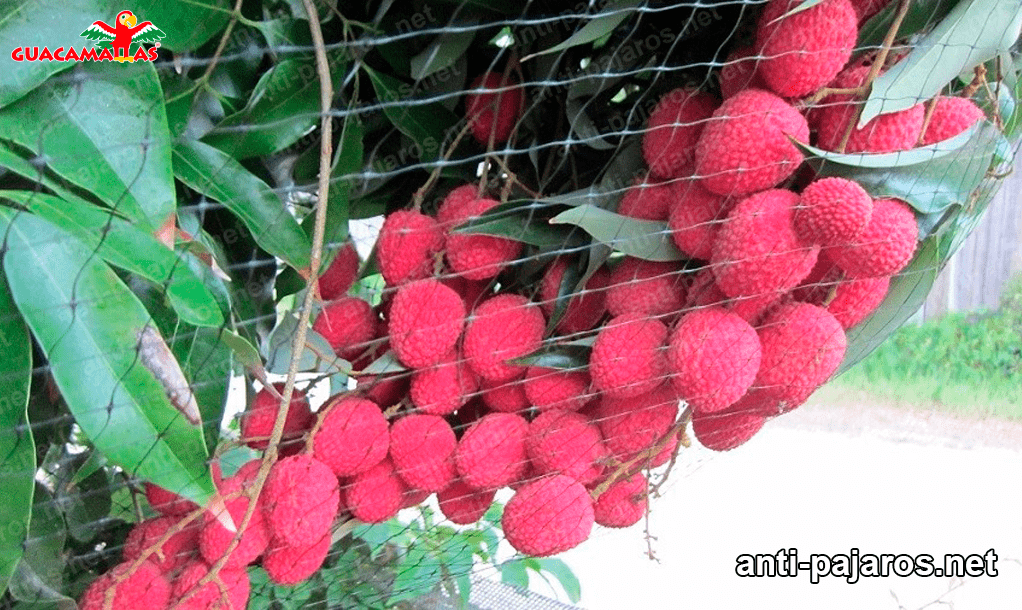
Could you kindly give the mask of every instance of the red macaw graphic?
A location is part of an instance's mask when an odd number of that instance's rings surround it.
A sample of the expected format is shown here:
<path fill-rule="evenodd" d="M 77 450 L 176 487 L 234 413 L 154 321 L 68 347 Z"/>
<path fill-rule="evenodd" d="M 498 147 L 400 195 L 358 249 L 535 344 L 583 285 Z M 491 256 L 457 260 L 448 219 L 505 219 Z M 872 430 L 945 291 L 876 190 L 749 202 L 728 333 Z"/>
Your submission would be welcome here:
<path fill-rule="evenodd" d="M 165 33 L 148 20 L 136 25 L 137 19 L 131 11 L 125 10 L 117 14 L 113 27 L 100 20 L 93 22 L 81 35 L 92 40 L 102 40 L 112 43 L 115 59 L 119 61 L 134 61 L 129 50 L 132 43 L 155 43 L 165 37 Z"/>

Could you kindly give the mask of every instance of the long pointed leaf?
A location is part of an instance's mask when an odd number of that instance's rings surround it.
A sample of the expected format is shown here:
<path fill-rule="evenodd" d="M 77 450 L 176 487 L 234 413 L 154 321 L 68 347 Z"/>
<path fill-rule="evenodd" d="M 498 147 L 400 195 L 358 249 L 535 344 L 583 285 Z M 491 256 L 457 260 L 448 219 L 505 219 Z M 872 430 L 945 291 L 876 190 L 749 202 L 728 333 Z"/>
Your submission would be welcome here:
<path fill-rule="evenodd" d="M 583 204 L 561 213 L 550 220 L 551 224 L 571 224 L 579 226 L 600 242 L 606 244 L 616 250 L 635 257 L 653 261 L 669 261 L 682 260 L 687 257 L 678 250 L 670 236 L 670 231 L 665 222 L 641 220 L 620 215 L 589 204 Z"/>

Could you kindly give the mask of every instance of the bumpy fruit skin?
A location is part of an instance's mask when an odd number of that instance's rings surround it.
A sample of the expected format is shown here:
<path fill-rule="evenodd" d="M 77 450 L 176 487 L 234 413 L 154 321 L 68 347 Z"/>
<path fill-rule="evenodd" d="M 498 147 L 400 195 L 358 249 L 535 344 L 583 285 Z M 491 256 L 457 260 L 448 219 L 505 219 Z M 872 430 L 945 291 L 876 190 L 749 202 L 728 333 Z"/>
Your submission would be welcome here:
<path fill-rule="evenodd" d="M 515 260 L 521 251 L 522 244 L 516 240 L 488 235 L 450 232 L 447 237 L 447 259 L 452 270 L 468 280 L 483 280 L 495 277 L 510 263 Z M 498 204 L 496 200 L 481 198 L 458 208 L 461 215 L 453 219 L 453 224 L 457 225 L 483 214 Z"/>
<path fill-rule="evenodd" d="M 494 144 L 501 144 L 507 141 L 524 108 L 524 92 L 516 83 L 497 72 L 488 72 L 476 78 L 470 85 L 470 89 L 487 89 L 493 91 L 466 94 L 466 116 L 471 123 L 473 136 L 481 145 L 487 145 L 492 137 Z"/>
<path fill-rule="evenodd" d="M 481 519 L 492 504 L 497 490 L 485 490 L 481 491 L 473 489 L 457 478 L 456 480 L 437 494 L 438 503 L 441 511 L 447 519 L 456 524 L 465 525 L 475 523 Z"/>
<path fill-rule="evenodd" d="M 111 587 L 115 587 L 111 609 L 146 607 L 153 610 L 161 610 L 168 607 L 171 593 L 171 586 L 161 569 L 150 561 L 144 561 L 135 571 L 130 571 L 133 562 L 121 563 L 94 581 L 84 593 L 78 603 L 80 610 L 102 610 L 105 606 L 106 594 Z M 118 583 L 116 578 L 122 578 L 127 574 L 126 578 Z"/>
<path fill-rule="evenodd" d="M 786 101 L 771 93 L 757 89 L 746 89 L 725 101 L 714 113 L 706 125 L 696 147 L 696 173 L 705 189 L 718 194 L 728 196 L 746 195 L 776 186 L 791 175 L 803 161 L 802 153 L 789 137 L 801 142 L 809 142 L 809 128 L 804 117 Z"/>
<path fill-rule="evenodd" d="M 827 267 L 814 279 L 811 274 L 793 294 L 797 300 L 823 307 L 833 314 L 846 330 L 858 324 L 878 307 L 885 297 L 889 288 L 890 276 L 857 279 L 844 277 L 843 272 L 827 259 Z"/>
<path fill-rule="evenodd" d="M 657 176 L 665 179 L 681 177 L 690 172 L 693 164 L 694 148 L 709 118 L 717 106 L 717 100 L 707 93 L 682 89 L 674 89 L 663 96 L 650 115 L 646 131 L 644 132 L 642 144 L 643 155 L 652 172 Z"/>
<path fill-rule="evenodd" d="M 795 287 L 813 269 L 820 247 L 803 244 L 798 238 L 793 228 L 793 212 L 799 198 L 794 192 L 780 189 L 772 189 L 753 195 L 738 203 L 721 226 L 714 245 L 711 263 L 717 286 L 729 297 L 758 297 L 764 295 L 775 295 Z"/>
<path fill-rule="evenodd" d="M 649 318 L 643 314 L 634 313 L 612 318 L 596 337 L 590 358 L 590 372 L 594 386 L 608 396 L 619 398 L 633 397 L 649 392 L 661 384 L 666 379 L 666 357 L 664 347 L 667 336 L 667 327 L 658 320 Z"/>
<path fill-rule="evenodd" d="M 411 210 L 399 210 L 388 215 L 381 228 L 377 245 L 377 257 L 381 273 L 389 286 L 398 286 L 404 283 L 427 277 L 432 274 L 435 256 L 444 249 L 445 235 L 439 223 L 434 219 L 419 212 Z"/>
<path fill-rule="evenodd" d="M 597 407 L 594 420 L 598 424 L 606 445 L 613 455 L 622 460 L 632 459 L 639 452 L 653 447 L 656 442 L 669 432 L 679 412 L 677 396 L 668 383 L 659 388 L 636 398 L 612 398 L 605 396 L 601 399 Z"/>
<path fill-rule="evenodd" d="M 907 109 L 875 117 L 860 128 L 853 128 L 843 151 L 847 153 L 889 153 L 913 148 L 919 138 L 925 113 L 923 104 L 917 104 Z M 850 122 L 858 119 L 857 105 L 853 96 L 842 94 L 827 96 L 814 111 L 817 131 L 817 146 L 826 150 L 838 151 Z M 850 88 L 857 87 L 864 83 L 871 66 L 854 66 L 840 73 L 829 86 L 835 88 Z"/>
<path fill-rule="evenodd" d="M 390 458 L 386 458 L 370 469 L 353 477 L 345 491 L 345 498 L 348 509 L 355 518 L 367 523 L 381 523 L 395 516 L 402 506 L 403 496 L 407 488 L 397 473 Z"/>
<path fill-rule="evenodd" d="M 858 184 L 853 181 L 838 177 L 829 177 L 814 181 L 803 189 L 793 217 L 794 226 L 797 236 L 805 243 L 814 243 L 823 246 L 830 246 L 853 243 L 868 223 L 873 210 L 873 201 L 869 194 Z"/>
<path fill-rule="evenodd" d="M 813 392 L 830 378 L 842 361 L 847 345 L 844 329 L 831 313 L 815 305 L 795 302 L 778 307 L 765 318 L 758 331 L 762 348 L 762 361 L 754 386 L 763 390 L 767 395 L 780 401 L 778 412 L 789 411 L 803 404 Z"/>
<path fill-rule="evenodd" d="M 522 296 L 505 294 L 490 298 L 478 306 L 467 326 L 463 343 L 464 354 L 473 370 L 480 378 L 490 381 L 501 381 L 511 379 L 523 371 L 524 367 L 507 363 L 508 360 L 524 356 L 536 350 L 541 346 L 545 323 L 541 309 Z"/>
<path fill-rule="evenodd" d="M 582 291 L 571 295 L 564 312 L 556 327 L 558 333 L 566 336 L 590 330 L 596 326 L 606 313 L 606 289 L 610 280 L 610 273 L 606 267 L 600 267 L 586 283 Z M 540 287 L 540 295 L 543 312 L 548 318 L 553 315 L 564 275 L 570 259 L 562 257 L 553 262 L 544 275 Z"/>
<path fill-rule="evenodd" d="M 253 449 L 262 450 L 267 449 L 280 404 L 279 400 L 268 390 L 264 388 L 257 393 L 251 405 L 240 417 L 241 441 Z M 284 434 L 282 438 L 282 445 L 291 446 L 311 427 L 314 419 L 309 403 L 303 391 L 294 388 L 284 426 Z M 283 395 L 284 383 L 277 383 L 273 385 L 279 394 Z"/>
<path fill-rule="evenodd" d="M 736 49 L 729 54 L 718 75 L 721 94 L 724 99 L 728 99 L 741 91 L 751 88 L 760 89 L 767 89 L 759 71 L 755 48 L 749 46 Z"/>
<path fill-rule="evenodd" d="M 155 563 L 163 573 L 171 573 L 193 557 L 198 545 L 199 527 L 193 523 L 172 536 L 149 555 L 147 560 Z M 175 526 L 180 520 L 176 517 L 159 517 L 145 520 L 138 523 L 132 528 L 124 542 L 122 561 L 129 562 L 135 560 L 161 539 L 169 529 Z"/>
<path fill-rule="evenodd" d="M 327 535 L 338 513 L 339 499 L 339 488 L 337 478 L 330 467 L 308 454 L 301 454 L 280 460 L 272 466 L 260 498 L 265 521 L 275 540 L 286 546 L 307 546 Z"/>
<path fill-rule="evenodd" d="M 695 181 L 680 181 L 671 185 L 676 197 L 676 202 L 670 213 L 668 221 L 672 239 L 677 247 L 689 257 L 705 260 L 709 260 L 717 233 L 729 208 L 726 198 L 706 190 Z"/>
<path fill-rule="evenodd" d="M 716 284 L 712 268 L 706 266 L 695 274 L 688 289 L 687 293 L 686 308 L 699 308 L 717 305 L 723 305 L 729 298 L 724 294 Z"/>
<path fill-rule="evenodd" d="M 199 508 L 195 503 L 185 499 L 170 491 L 151 483 L 146 482 L 144 486 L 147 499 L 152 508 L 161 514 L 167 516 L 183 516 Z"/>
<path fill-rule="evenodd" d="M 722 411 L 698 414 L 693 414 L 692 423 L 694 435 L 697 441 L 707 448 L 719 452 L 731 450 L 743 444 L 753 437 L 762 427 L 765 421 L 764 416 L 757 411 L 758 400 L 754 398 L 750 399 L 743 397 L 733 406 Z"/>
<path fill-rule="evenodd" d="M 899 200 L 891 199 L 876 199 L 874 203 L 874 209 L 868 224 L 852 244 L 828 249 L 828 254 L 838 267 L 845 271 L 848 277 L 859 278 L 889 276 L 902 270 L 911 260 L 916 248 L 918 235 L 918 227 L 913 213 L 907 205 Z"/>
<path fill-rule="evenodd" d="M 825 0 L 806 10 L 788 15 L 789 11 L 799 6 L 799 0 L 770 0 L 760 17 L 756 32 L 756 49 L 761 58 L 757 71 L 772 91 L 784 97 L 799 97 L 812 93 L 832 80 L 849 60 L 857 39 L 857 17 L 850 0 Z"/>
<path fill-rule="evenodd" d="M 377 337 L 378 318 L 369 303 L 355 297 L 344 297 L 324 306 L 311 328 L 326 339 L 339 357 L 351 361 L 355 359 L 370 347 L 368 343 Z"/>
<path fill-rule="evenodd" d="M 481 384 L 481 401 L 492 411 L 504 413 L 521 413 L 528 409 L 530 404 L 524 388 L 524 372 L 509 380 L 492 382 L 484 380 Z"/>
<path fill-rule="evenodd" d="M 327 412 L 313 440 L 313 454 L 315 458 L 329 466 L 336 476 L 352 476 L 368 470 L 386 457 L 389 446 L 389 430 L 387 422 L 379 408 L 370 401 L 355 397 L 342 397 L 333 404 L 326 405 Z"/>
<path fill-rule="evenodd" d="M 465 184 L 451 190 L 442 201 L 437 211 L 437 220 L 446 232 L 469 217 L 472 204 L 480 198 L 477 184 Z"/>
<path fill-rule="evenodd" d="M 246 569 L 224 569 L 218 572 L 217 579 L 201 586 L 176 608 L 180 610 L 243 610 L 247 607 L 251 584 Z M 174 581 L 171 597 L 172 600 L 180 600 L 194 588 L 197 583 L 209 573 L 210 566 L 202 561 L 196 560 L 185 566 Z M 226 597 L 221 591 L 216 580 L 222 582 L 226 590 Z"/>
<path fill-rule="evenodd" d="M 578 411 L 594 397 L 590 390 L 591 380 L 586 370 L 572 370 L 537 367 L 528 367 L 523 385 L 527 401 L 541 411 L 557 410 Z"/>
<path fill-rule="evenodd" d="M 407 284 L 399 289 L 393 299 L 388 320 L 390 344 L 398 359 L 408 367 L 419 368 L 439 363 L 455 346 L 464 326 L 466 311 L 462 299 L 454 290 L 434 279 L 424 279 Z"/>
<path fill-rule="evenodd" d="M 964 132 L 985 117 L 983 111 L 971 100 L 966 98 L 945 96 L 939 96 L 929 122 L 920 141 L 920 145 L 927 146 L 956 136 Z"/>
<path fill-rule="evenodd" d="M 423 413 L 438 415 L 450 414 L 465 404 L 478 388 L 477 379 L 465 360 L 453 349 L 437 365 L 416 370 L 412 375 L 409 395 L 416 408 Z"/>
<path fill-rule="evenodd" d="M 524 484 L 506 504 L 502 519 L 502 528 L 509 543 L 519 552 L 536 557 L 550 556 L 573 548 L 588 538 L 594 523 L 594 515 L 592 501 L 584 486 L 573 479 L 563 475 L 552 475 Z"/>
<path fill-rule="evenodd" d="M 261 510 L 255 510 L 238 544 L 225 564 L 232 568 L 241 568 L 255 561 L 265 550 L 271 538 Z M 237 534 L 229 531 L 216 519 L 216 514 L 207 511 L 204 517 L 204 524 L 199 535 L 199 550 L 202 557 L 206 562 L 211 564 L 220 560 Z M 248 499 L 244 497 L 234 497 L 225 500 L 227 511 L 236 527 L 242 522 L 248 507 Z"/>
<path fill-rule="evenodd" d="M 400 373 L 391 375 L 362 375 L 356 376 L 357 382 L 357 391 L 364 397 L 384 409 L 398 403 L 406 397 L 409 391 L 410 375 Z"/>
<path fill-rule="evenodd" d="M 261 563 L 271 581 L 279 585 L 294 585 L 306 580 L 316 573 L 324 562 L 331 546 L 331 537 L 328 533 L 309 544 L 297 546 L 289 546 L 276 542 L 271 544 L 264 556 Z"/>
<path fill-rule="evenodd" d="M 647 506 L 647 479 L 640 473 L 635 473 L 631 477 L 614 482 L 600 495 L 594 503 L 594 518 L 596 523 L 605 527 L 618 528 L 625 528 L 635 524 L 644 516 Z"/>
<path fill-rule="evenodd" d="M 604 444 L 598 427 L 581 414 L 563 411 L 549 411 L 539 416 L 529 424 L 529 430 L 526 439 L 526 450 L 536 475 L 555 474 L 564 474 L 586 485 L 598 479 L 604 470 L 603 460 L 610 454 Z"/>
<path fill-rule="evenodd" d="M 448 486 L 454 479 L 456 475 L 453 458 L 458 443 L 453 430 L 446 420 L 437 415 L 411 414 L 400 419 L 391 426 L 390 435 L 390 457 L 399 476 L 409 487 L 429 492 L 439 492 Z"/>
<path fill-rule="evenodd" d="M 686 276 L 676 263 L 650 261 L 628 256 L 611 273 L 609 286 L 607 290 L 607 308 L 612 316 L 619 316 L 630 313 L 636 313 L 654 317 L 674 314 L 679 311 L 684 302 Z"/>
<path fill-rule="evenodd" d="M 631 187 L 626 191 L 621 200 L 617 210 L 619 214 L 633 218 L 648 220 L 667 220 L 671 208 L 674 202 L 674 195 L 669 183 L 662 183 L 650 182 L 648 178 L 640 177 L 636 178 Z"/>
<path fill-rule="evenodd" d="M 507 413 L 492 413 L 482 417 L 468 429 L 459 441 L 454 458 L 456 467 L 462 482 L 474 489 L 481 490 L 496 489 L 507 485 L 521 476 L 528 462 L 525 446 L 529 425 L 527 421 L 519 415 Z"/>
<path fill-rule="evenodd" d="M 356 279 L 359 265 L 359 259 L 358 254 L 353 244 L 348 242 L 339 250 L 330 265 L 318 280 L 320 295 L 324 301 L 331 301 L 344 295 L 351 287 Z"/>
<path fill-rule="evenodd" d="M 754 328 L 739 316 L 720 307 L 710 307 L 685 314 L 672 331 L 668 351 L 668 359 L 673 376 L 671 380 L 680 398 L 687 401 L 694 412 L 713 412 L 722 410 L 735 402 L 751 387 L 760 365 L 761 352 L 759 339 Z"/>

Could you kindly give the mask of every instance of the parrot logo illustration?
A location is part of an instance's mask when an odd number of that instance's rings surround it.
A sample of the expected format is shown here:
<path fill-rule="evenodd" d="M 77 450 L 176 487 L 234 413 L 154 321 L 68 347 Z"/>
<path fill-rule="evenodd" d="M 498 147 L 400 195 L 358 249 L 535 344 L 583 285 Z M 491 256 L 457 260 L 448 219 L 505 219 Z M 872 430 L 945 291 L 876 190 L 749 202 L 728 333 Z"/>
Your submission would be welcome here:
<path fill-rule="evenodd" d="M 131 11 L 125 10 L 116 15 L 114 27 L 100 20 L 94 22 L 80 35 L 86 38 L 109 43 L 113 49 L 114 55 L 113 59 L 122 62 L 133 62 L 139 54 L 146 55 L 145 50 L 141 47 L 141 43 L 152 44 L 156 47 L 160 46 L 160 40 L 167 35 L 149 20 L 137 24 L 137 18 Z M 134 56 L 130 52 L 130 46 L 138 42 L 140 46 Z"/>

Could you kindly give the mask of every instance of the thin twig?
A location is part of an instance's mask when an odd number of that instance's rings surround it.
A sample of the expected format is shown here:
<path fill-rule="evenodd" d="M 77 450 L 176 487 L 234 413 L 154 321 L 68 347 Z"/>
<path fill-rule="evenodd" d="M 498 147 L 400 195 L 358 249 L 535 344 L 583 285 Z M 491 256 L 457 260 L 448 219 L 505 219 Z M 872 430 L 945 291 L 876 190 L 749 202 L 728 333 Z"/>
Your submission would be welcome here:
<path fill-rule="evenodd" d="M 690 418 L 690 411 L 688 408 L 671 428 L 650 447 L 639 452 L 632 458 L 622 463 L 613 471 L 596 487 L 589 493 L 595 502 L 609 487 L 619 480 L 626 479 L 643 469 L 645 463 L 654 458 L 665 448 L 672 438 L 685 429 Z"/>
<path fill-rule="evenodd" d="M 420 211 L 424 196 L 432 187 L 435 182 L 438 178 L 444 163 L 449 160 L 455 150 L 463 138 L 471 129 L 471 123 L 469 120 L 456 136 L 438 164 L 431 173 L 427 180 L 413 195 L 413 211 Z"/>
<path fill-rule="evenodd" d="M 218 63 L 241 13 L 241 7 L 244 0 L 237 0 L 231 13 L 231 17 L 216 49 L 210 60 L 204 73 L 191 87 L 179 94 L 167 100 L 166 104 L 168 105 L 206 85 Z"/>

